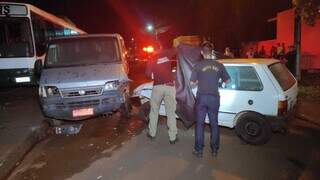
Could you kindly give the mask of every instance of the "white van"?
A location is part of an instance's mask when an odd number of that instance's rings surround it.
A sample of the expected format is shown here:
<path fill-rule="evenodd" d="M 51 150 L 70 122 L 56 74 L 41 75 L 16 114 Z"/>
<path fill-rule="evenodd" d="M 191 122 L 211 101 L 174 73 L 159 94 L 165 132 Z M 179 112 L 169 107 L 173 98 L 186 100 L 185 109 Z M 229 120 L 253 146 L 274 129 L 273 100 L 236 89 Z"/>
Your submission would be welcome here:
<path fill-rule="evenodd" d="M 42 111 L 46 117 L 53 118 L 51 121 L 59 122 L 59 120 L 67 120 L 74 121 L 86 119 L 95 116 L 119 110 L 127 117 L 130 113 L 129 90 L 128 66 L 125 54 L 125 50 L 123 38 L 118 34 L 91 34 L 89 35 L 83 35 L 53 39 L 48 43 L 48 47 L 43 68 L 40 59 L 36 63 L 36 70 L 41 75 L 39 85 L 39 98 Z"/>
<path fill-rule="evenodd" d="M 220 94 L 219 125 L 231 128 L 235 128 L 237 135 L 243 140 L 250 144 L 264 144 L 270 139 L 272 131 L 284 130 L 285 126 L 285 122 L 297 101 L 298 86 L 296 80 L 286 67 L 277 60 L 271 59 L 223 59 L 219 62 L 223 63 L 231 78 L 231 82 L 227 85 L 221 86 L 219 90 Z M 152 89 L 152 81 L 141 85 L 133 91 L 135 96 L 139 96 L 142 104 L 142 111 L 147 111 Z M 159 113 L 164 116 L 166 115 L 163 103 Z M 196 88 L 192 90 L 194 95 L 196 95 Z M 207 116 L 206 122 L 209 123 Z M 146 116 L 149 113 L 145 112 Z"/>

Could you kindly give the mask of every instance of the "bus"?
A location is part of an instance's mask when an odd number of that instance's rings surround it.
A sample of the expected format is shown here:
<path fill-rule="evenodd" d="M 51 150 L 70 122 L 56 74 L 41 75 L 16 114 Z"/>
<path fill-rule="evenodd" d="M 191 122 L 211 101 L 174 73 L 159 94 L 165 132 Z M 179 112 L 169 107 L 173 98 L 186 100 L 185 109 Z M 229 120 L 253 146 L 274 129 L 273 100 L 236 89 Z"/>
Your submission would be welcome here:
<path fill-rule="evenodd" d="M 56 37 L 67 36 L 82 34 L 86 34 L 86 32 L 76 27 L 73 23 L 53 15 L 30 4 L 5 2 L 0 2 L 0 87 L 4 87 L 20 85 L 36 85 L 37 79 L 34 68 L 35 62 L 39 59 L 43 61 L 46 49 L 46 44 L 48 40 Z"/>

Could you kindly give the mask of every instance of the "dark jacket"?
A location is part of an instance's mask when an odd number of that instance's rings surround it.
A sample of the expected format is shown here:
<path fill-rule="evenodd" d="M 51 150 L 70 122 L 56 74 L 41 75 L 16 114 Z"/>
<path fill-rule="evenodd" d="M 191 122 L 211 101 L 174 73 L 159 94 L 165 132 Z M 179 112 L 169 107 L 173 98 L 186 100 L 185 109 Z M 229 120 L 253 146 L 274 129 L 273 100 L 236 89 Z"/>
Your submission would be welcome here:
<path fill-rule="evenodd" d="M 172 65 L 171 67 L 172 60 L 176 53 L 175 50 L 170 50 L 162 50 L 157 54 L 154 56 L 156 57 L 149 62 L 148 62 L 146 70 L 146 74 L 151 80 L 153 75 L 154 85 L 156 85 L 165 84 L 174 82 L 175 78 L 174 74 L 172 72 Z"/>

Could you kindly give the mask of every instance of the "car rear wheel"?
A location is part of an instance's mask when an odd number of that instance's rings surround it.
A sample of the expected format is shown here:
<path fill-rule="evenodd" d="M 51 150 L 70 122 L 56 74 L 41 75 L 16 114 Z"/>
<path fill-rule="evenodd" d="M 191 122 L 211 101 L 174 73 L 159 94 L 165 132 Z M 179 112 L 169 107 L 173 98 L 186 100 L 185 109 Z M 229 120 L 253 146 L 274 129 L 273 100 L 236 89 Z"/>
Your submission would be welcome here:
<path fill-rule="evenodd" d="M 272 132 L 270 124 L 265 120 L 264 116 L 260 115 L 260 114 L 252 112 L 248 112 L 241 114 L 237 119 L 237 123 L 235 129 L 238 136 L 244 141 L 249 144 L 257 145 L 261 145 L 264 144 L 269 141 Z"/>

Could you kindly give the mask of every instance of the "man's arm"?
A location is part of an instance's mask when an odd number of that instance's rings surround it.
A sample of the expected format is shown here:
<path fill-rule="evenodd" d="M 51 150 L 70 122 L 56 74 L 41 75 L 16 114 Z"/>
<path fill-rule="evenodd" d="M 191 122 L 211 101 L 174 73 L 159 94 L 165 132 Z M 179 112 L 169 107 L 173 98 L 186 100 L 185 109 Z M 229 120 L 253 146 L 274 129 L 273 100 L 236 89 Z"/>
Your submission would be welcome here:
<path fill-rule="evenodd" d="M 226 70 L 224 65 L 223 64 L 221 65 L 222 69 L 221 78 L 224 83 L 227 84 L 231 82 L 230 76 Z"/>

